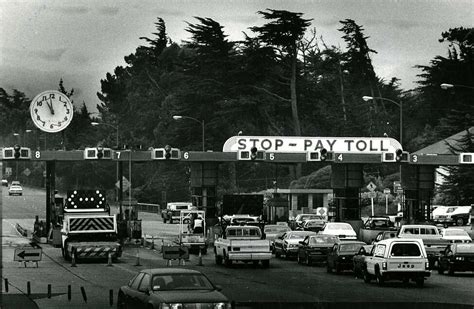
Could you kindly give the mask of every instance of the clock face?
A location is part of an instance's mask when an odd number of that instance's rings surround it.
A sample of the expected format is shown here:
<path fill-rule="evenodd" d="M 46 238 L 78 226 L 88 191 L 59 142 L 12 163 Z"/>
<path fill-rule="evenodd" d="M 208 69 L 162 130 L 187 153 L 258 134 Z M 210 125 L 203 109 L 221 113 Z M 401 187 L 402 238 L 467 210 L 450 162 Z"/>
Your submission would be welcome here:
<path fill-rule="evenodd" d="M 59 132 L 66 128 L 72 120 L 73 116 L 73 106 L 68 97 L 64 94 L 58 91 L 50 90 L 52 91 L 45 91 L 37 95 L 32 101 L 30 105 L 30 111 L 31 117 L 34 123 L 40 130 L 51 133 Z"/>

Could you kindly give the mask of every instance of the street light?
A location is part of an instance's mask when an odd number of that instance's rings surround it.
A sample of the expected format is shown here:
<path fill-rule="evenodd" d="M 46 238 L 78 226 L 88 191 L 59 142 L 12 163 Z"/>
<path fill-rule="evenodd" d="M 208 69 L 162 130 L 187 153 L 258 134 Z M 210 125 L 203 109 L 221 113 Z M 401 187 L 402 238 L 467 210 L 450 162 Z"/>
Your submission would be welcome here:
<path fill-rule="evenodd" d="M 440 87 L 444 90 L 445 90 L 457 87 L 472 89 L 474 89 L 474 87 L 470 86 L 455 84 L 446 83 L 442 83 L 441 85 L 440 83 Z"/>
<path fill-rule="evenodd" d="M 119 129 L 118 125 L 116 126 L 112 125 L 108 123 L 98 122 L 91 122 L 92 127 L 93 126 L 96 126 L 103 125 L 111 127 L 116 130 L 116 148 L 118 151 L 119 147 Z M 119 181 L 119 162 L 117 159 L 116 164 L 116 180 Z M 122 219 L 123 214 L 122 203 L 120 202 L 119 208 L 120 218 Z M 119 197 L 119 192 L 120 188 L 117 188 L 115 184 L 114 185 L 116 188 L 116 201 L 118 201 Z"/>
<path fill-rule="evenodd" d="M 397 102 L 393 100 L 387 98 L 381 97 L 364 96 L 361 98 L 365 101 L 367 101 L 377 99 L 388 101 L 393 103 L 398 106 L 400 111 L 399 118 L 400 122 L 399 127 L 399 137 L 400 143 L 402 146 L 403 148 L 403 107 L 402 102 Z"/>
<path fill-rule="evenodd" d="M 202 130 L 202 150 L 204 153 L 205 149 L 205 125 L 204 120 L 201 121 L 195 118 L 187 116 L 175 115 L 173 117 L 174 120 L 186 119 L 190 119 L 197 122 L 201 124 Z"/>

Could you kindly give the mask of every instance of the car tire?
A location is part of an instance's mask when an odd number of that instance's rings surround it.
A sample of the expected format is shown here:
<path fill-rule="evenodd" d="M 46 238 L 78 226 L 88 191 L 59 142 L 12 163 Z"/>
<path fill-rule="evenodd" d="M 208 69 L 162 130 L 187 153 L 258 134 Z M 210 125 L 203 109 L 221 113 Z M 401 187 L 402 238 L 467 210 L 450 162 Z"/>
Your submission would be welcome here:
<path fill-rule="evenodd" d="M 117 300 L 117 309 L 126 309 L 127 307 L 125 300 L 125 297 L 122 292 L 119 292 Z"/>
<path fill-rule="evenodd" d="M 447 266 L 447 274 L 450 276 L 454 275 L 454 271 L 452 266 L 449 264 Z"/>
<path fill-rule="evenodd" d="M 463 226 L 464 224 L 464 219 L 462 218 L 457 218 L 456 221 L 456 225 L 459 226 Z"/>
<path fill-rule="evenodd" d="M 326 268 L 327 272 L 328 273 L 332 273 L 332 269 L 329 265 L 329 263 L 328 263 Z"/>
<path fill-rule="evenodd" d="M 353 266 L 353 273 L 356 279 L 359 279 L 360 274 L 359 274 L 358 270 L 354 264 Z"/>
<path fill-rule="evenodd" d="M 216 265 L 221 265 L 222 263 L 222 256 L 217 255 L 217 252 L 215 255 L 215 261 Z"/>
<path fill-rule="evenodd" d="M 364 270 L 363 273 L 363 279 L 365 283 L 370 283 L 371 279 L 371 277 L 367 270 Z"/>
<path fill-rule="evenodd" d="M 170 219 L 169 222 L 169 224 L 173 224 L 173 219 Z"/>
<path fill-rule="evenodd" d="M 424 278 L 418 278 L 414 281 L 416 282 L 416 286 L 419 287 L 423 287 L 424 285 L 424 280 L 425 282 Z"/>
<path fill-rule="evenodd" d="M 301 259 L 299 254 L 297 254 L 297 262 L 298 264 L 302 264 L 302 259 Z"/>
<path fill-rule="evenodd" d="M 163 218 L 163 223 L 166 224 L 167 223 L 167 219 L 165 218 Z"/>
<path fill-rule="evenodd" d="M 263 268 L 269 268 L 270 264 L 270 260 L 263 260 L 261 261 L 262 263 Z"/>
<path fill-rule="evenodd" d="M 227 255 L 225 255 L 224 258 L 224 262 L 225 266 L 229 267 L 232 266 L 232 260 L 229 259 Z"/>
<path fill-rule="evenodd" d="M 336 262 L 335 265 L 335 272 L 336 274 L 340 274 L 341 272 L 341 268 L 340 264 Z"/>
<path fill-rule="evenodd" d="M 307 266 L 311 266 L 312 264 L 312 260 L 308 257 L 310 256 L 306 256 L 305 262 Z"/>
<path fill-rule="evenodd" d="M 275 251 L 275 256 L 276 258 L 280 258 L 281 257 L 281 253 L 276 250 Z"/>
<path fill-rule="evenodd" d="M 376 273 L 376 279 L 377 283 L 379 286 L 383 286 L 385 282 L 384 281 L 383 275 L 381 274 L 379 270 L 377 270 Z"/>
<path fill-rule="evenodd" d="M 438 264 L 438 274 L 444 274 L 444 268 L 440 265 L 442 264 Z"/>

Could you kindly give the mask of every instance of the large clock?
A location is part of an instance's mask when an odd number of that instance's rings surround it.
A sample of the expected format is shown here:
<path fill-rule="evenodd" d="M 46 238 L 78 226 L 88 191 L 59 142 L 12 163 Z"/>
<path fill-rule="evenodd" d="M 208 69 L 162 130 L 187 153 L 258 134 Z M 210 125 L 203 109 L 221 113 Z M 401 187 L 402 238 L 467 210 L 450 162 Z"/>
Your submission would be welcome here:
<path fill-rule="evenodd" d="M 67 96 L 59 91 L 49 90 L 50 91 L 45 91 L 37 95 L 32 101 L 30 105 L 30 111 L 31 117 L 34 123 L 40 130 L 51 133 L 59 132 L 66 128 L 71 123 L 73 116 L 73 105 Z"/>

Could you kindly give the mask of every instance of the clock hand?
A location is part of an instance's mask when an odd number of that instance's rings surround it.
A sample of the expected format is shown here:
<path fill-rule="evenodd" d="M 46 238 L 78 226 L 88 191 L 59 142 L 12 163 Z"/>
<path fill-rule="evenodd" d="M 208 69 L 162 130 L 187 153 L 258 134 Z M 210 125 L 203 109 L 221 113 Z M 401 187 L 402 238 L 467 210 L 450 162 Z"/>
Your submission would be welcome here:
<path fill-rule="evenodd" d="M 52 100 L 50 97 L 50 102 L 47 102 L 49 108 L 51 112 L 51 114 L 55 115 L 54 114 L 54 110 L 52 104 Z"/>

